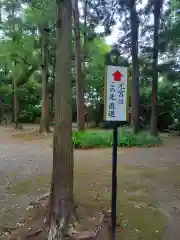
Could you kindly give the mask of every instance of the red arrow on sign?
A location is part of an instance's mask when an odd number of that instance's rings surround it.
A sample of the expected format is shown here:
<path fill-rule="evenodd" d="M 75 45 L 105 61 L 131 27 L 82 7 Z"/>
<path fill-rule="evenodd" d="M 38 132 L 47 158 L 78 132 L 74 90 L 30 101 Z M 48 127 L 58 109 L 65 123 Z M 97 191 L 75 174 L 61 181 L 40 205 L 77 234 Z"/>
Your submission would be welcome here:
<path fill-rule="evenodd" d="M 114 77 L 114 81 L 121 81 L 121 79 L 123 76 L 123 74 L 121 72 L 117 71 L 113 73 L 112 76 Z"/>

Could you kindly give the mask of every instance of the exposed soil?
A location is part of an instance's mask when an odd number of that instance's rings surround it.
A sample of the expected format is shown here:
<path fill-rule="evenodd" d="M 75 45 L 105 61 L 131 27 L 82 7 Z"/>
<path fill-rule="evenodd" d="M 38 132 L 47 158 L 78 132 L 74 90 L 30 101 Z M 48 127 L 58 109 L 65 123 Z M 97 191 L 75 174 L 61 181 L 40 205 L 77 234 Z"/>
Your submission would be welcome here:
<path fill-rule="evenodd" d="M 123 240 L 128 239 L 144 239 L 148 240 L 157 239 L 156 233 L 163 230 L 162 239 L 168 239 L 178 240 L 180 235 L 180 174 L 180 138 L 170 138 L 165 140 L 165 146 L 157 148 L 151 148 L 145 149 L 141 148 L 123 149 L 118 149 L 118 158 L 119 162 L 118 166 L 119 174 L 118 187 L 120 195 L 118 202 L 118 211 L 124 214 L 121 221 L 126 229 L 126 219 L 128 222 L 127 232 L 120 234 Z M 52 165 L 52 149 L 48 146 L 51 141 L 51 137 L 35 135 L 33 139 L 29 133 L 35 132 L 30 127 L 26 130 L 14 131 L 10 128 L 4 128 L 0 127 L 0 211 L 0 225 L 1 233 L 15 226 L 24 217 L 25 211 L 30 201 L 34 201 L 39 196 L 47 192 L 49 188 Z M 85 204 L 88 210 L 87 215 L 92 215 L 100 211 L 104 206 L 107 210 L 110 206 L 111 168 L 111 149 L 77 150 L 75 150 L 75 194 L 78 202 Z M 155 230 L 156 226 L 153 225 L 153 221 L 160 227 L 167 225 L 164 229 Z M 160 209 L 161 214 L 153 215 Z M 17 134 L 23 137 L 12 137 Z"/>

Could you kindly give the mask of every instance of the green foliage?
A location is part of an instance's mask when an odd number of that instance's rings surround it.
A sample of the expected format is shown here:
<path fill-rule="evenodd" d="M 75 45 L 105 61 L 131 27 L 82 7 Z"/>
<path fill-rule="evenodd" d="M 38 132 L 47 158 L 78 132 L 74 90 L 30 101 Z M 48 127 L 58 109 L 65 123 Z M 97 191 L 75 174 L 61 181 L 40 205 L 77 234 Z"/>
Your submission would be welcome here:
<path fill-rule="evenodd" d="M 106 130 L 108 131 L 102 130 L 89 130 L 85 132 L 73 132 L 73 136 L 72 138 L 74 147 L 77 148 L 89 149 L 90 148 L 98 148 L 111 147 L 113 143 L 113 135 L 112 130 Z M 160 138 L 152 137 L 149 133 L 145 131 L 138 134 L 139 135 L 134 135 L 132 129 L 125 128 L 121 128 L 119 129 L 118 142 L 118 146 L 129 147 L 137 146 L 138 147 L 142 147 L 146 146 L 147 147 L 159 145 L 161 142 Z"/>
<path fill-rule="evenodd" d="M 36 118 L 39 118 L 41 114 L 41 85 L 37 82 L 35 78 L 31 77 L 24 87 L 19 93 L 19 99 L 21 103 L 20 108 L 21 106 L 19 120 L 22 122 L 31 122 L 31 123 L 35 122 Z"/>
<path fill-rule="evenodd" d="M 85 75 L 86 91 L 88 96 L 88 100 L 89 100 L 91 104 L 96 105 L 100 100 L 102 103 L 103 95 L 104 78 L 105 68 L 105 55 L 110 51 L 110 47 L 106 44 L 104 39 L 102 38 L 97 38 L 92 41 L 88 43 L 86 47 L 88 51 L 87 52 L 87 56 L 88 64 L 86 68 L 85 69 Z"/>
<path fill-rule="evenodd" d="M 17 85 L 17 95 L 19 102 L 19 119 L 23 122 L 33 122 L 41 115 L 41 35 L 39 30 L 44 26 L 48 27 L 49 33 L 48 45 L 49 51 L 48 61 L 49 73 L 49 87 L 50 99 L 53 95 L 55 74 L 55 53 L 56 49 L 55 30 L 55 8 L 56 2 L 47 0 L 34 0 L 30 1 L 20 0 L 15 1 L 3 0 L 1 3 L 1 11 L 8 17 L 2 17 L 1 21 L 0 54 L 0 100 L 2 100 L 2 108 L 8 106 L 11 113 L 13 109 L 13 81 L 15 78 Z M 114 6 L 111 2 L 107 3 L 99 1 L 88 1 L 88 6 L 87 25 L 85 30 L 84 25 L 84 16 L 80 10 L 81 20 L 81 39 L 83 54 L 85 54 L 85 69 L 83 69 L 84 83 L 85 99 L 88 104 L 88 118 L 90 122 L 95 122 L 95 125 L 105 128 L 112 128 L 112 122 L 103 122 L 103 106 L 104 84 L 104 76 L 107 54 L 111 50 L 111 46 L 107 45 L 104 36 L 110 32 L 116 20 L 121 19 L 121 29 L 119 38 L 117 44 L 121 53 L 120 65 L 126 64 L 131 69 L 130 61 L 127 57 L 131 49 L 129 13 L 126 1 L 114 1 Z M 179 53 L 180 25 L 180 19 L 178 11 L 180 2 L 174 1 L 172 10 L 175 15 L 175 19 L 171 11 L 171 7 L 166 6 L 166 10 L 162 14 L 163 24 L 160 35 L 161 39 L 159 48 L 160 52 L 161 64 L 159 64 L 159 72 L 163 82 L 159 84 L 158 109 L 158 126 L 160 130 L 166 129 L 176 121 L 180 121 L 180 89 L 179 58 L 177 57 Z M 140 114 L 142 119 L 142 126 L 149 126 L 151 102 L 152 62 L 152 47 L 153 26 L 149 24 L 149 19 L 152 14 L 152 7 L 150 11 L 147 6 L 141 5 L 138 12 L 141 27 L 143 32 L 139 39 L 140 43 L 140 57 L 139 61 L 140 67 L 140 76 L 141 96 L 140 100 L 141 108 Z M 72 109 L 73 121 L 76 121 L 76 80 L 74 54 L 74 39 L 73 37 L 72 76 Z M 97 24 L 101 24 L 106 27 L 101 34 L 94 31 L 99 25 Z M 84 41 L 83 36 L 86 32 L 86 44 L 83 46 Z M 140 1 L 136 1 L 137 5 Z"/>
<path fill-rule="evenodd" d="M 158 123 L 158 129 L 162 131 L 163 130 L 168 129 L 168 126 L 173 124 L 174 120 L 175 119 L 179 119 L 179 108 L 178 110 L 179 102 L 178 100 L 180 96 L 180 89 L 176 86 L 165 80 L 161 82 L 159 82 L 158 103 L 157 107 Z M 140 97 L 141 110 L 140 114 L 143 120 L 143 124 L 147 126 L 149 125 L 150 114 L 151 108 L 151 87 L 141 88 L 141 99 Z"/>
<path fill-rule="evenodd" d="M 50 24 L 54 24 L 55 20 L 55 13 L 54 15 L 55 9 L 55 1 L 43 0 L 33 0 L 29 7 L 25 9 L 25 13 L 24 15 L 25 21 L 29 28 L 35 28 L 39 27 L 45 23 L 46 22 L 48 22 Z"/>

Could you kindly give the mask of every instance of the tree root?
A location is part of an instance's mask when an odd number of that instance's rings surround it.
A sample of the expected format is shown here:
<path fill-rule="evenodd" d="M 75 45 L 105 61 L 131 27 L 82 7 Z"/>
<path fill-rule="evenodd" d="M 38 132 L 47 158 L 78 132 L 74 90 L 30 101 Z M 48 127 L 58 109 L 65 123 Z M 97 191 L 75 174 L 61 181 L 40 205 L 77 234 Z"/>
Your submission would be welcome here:
<path fill-rule="evenodd" d="M 44 230 L 45 229 L 37 229 L 39 230 L 35 230 L 37 231 L 33 233 L 27 235 L 25 239 L 30 239 L 28 238 L 36 237 L 41 234 Z"/>
<path fill-rule="evenodd" d="M 48 240 L 63 240 L 70 235 L 70 233 L 75 227 L 77 222 L 78 223 L 79 223 L 79 219 L 78 218 L 76 208 L 77 210 L 77 206 L 73 204 L 69 203 L 67 203 L 63 200 L 62 199 L 57 210 L 56 208 L 54 215 L 51 219 L 50 227 L 49 231 Z"/>

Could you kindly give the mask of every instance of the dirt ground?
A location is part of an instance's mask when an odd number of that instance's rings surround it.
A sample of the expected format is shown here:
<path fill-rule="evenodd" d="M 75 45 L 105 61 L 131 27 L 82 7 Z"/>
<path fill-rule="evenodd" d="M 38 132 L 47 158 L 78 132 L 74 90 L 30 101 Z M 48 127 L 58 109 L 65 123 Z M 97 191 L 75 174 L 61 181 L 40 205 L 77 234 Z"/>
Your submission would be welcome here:
<path fill-rule="evenodd" d="M 118 233 L 122 240 L 137 239 L 141 239 L 150 240 L 155 239 L 174 240 L 179 239 L 180 231 L 179 227 L 180 219 L 180 138 L 165 138 L 164 142 L 164 146 L 156 148 L 144 148 L 118 149 L 118 201 L 117 205 L 118 215 L 118 220 L 125 231 Z M 14 131 L 9 127 L 0 127 L 0 232 L 2 233 L 14 228 L 16 224 L 22 220 L 26 211 L 25 211 L 30 201 L 34 201 L 39 196 L 48 192 L 52 167 L 52 151 L 51 147 L 52 135 L 42 137 L 34 133 L 36 127 L 27 126 L 24 130 Z M 110 205 L 111 171 L 111 149 L 96 149 L 92 150 L 75 150 L 75 195 L 77 203 L 82 203 L 91 214 L 95 214 L 103 208 L 109 209 Z"/>

